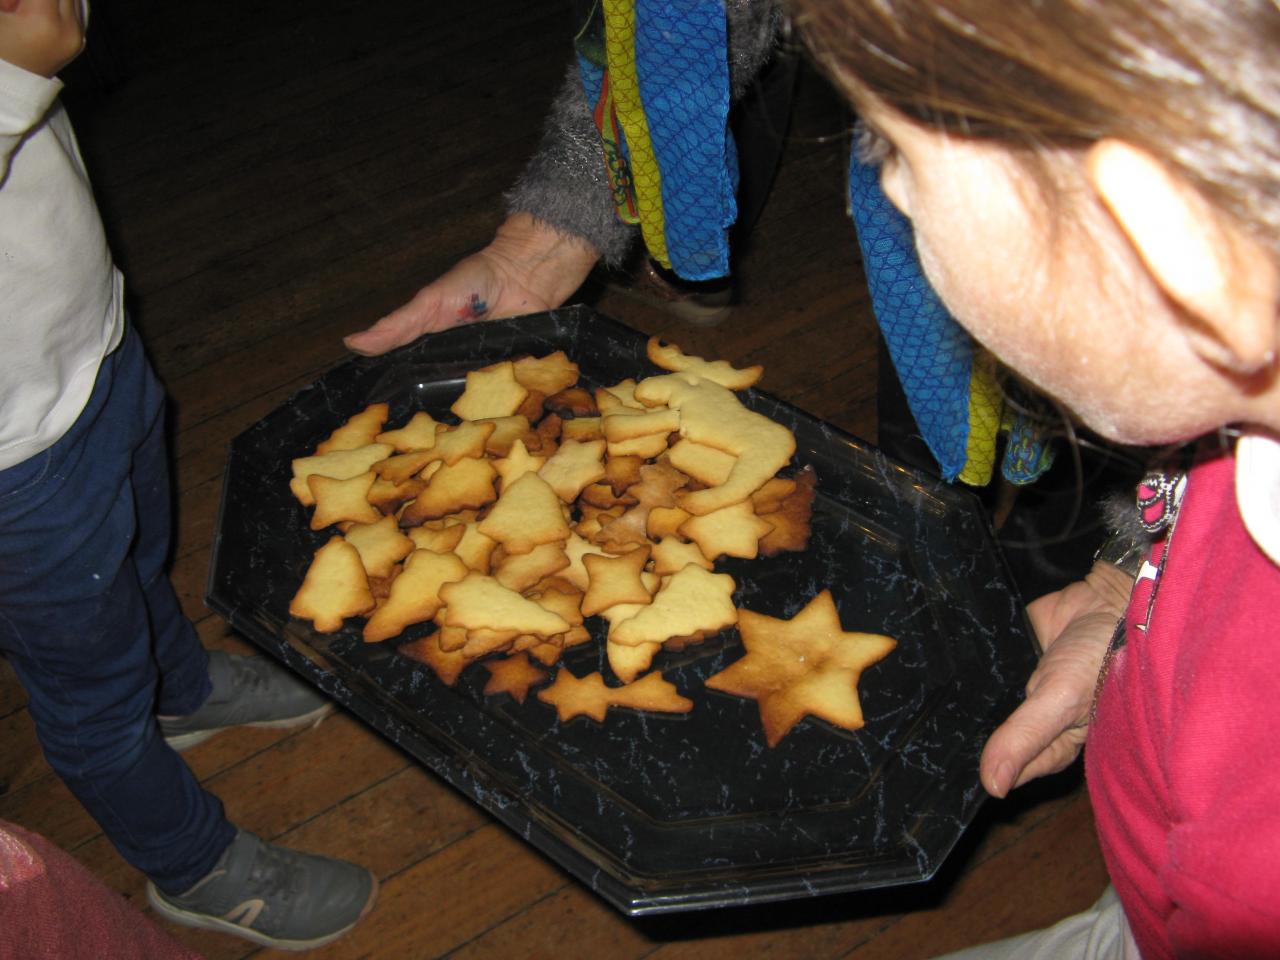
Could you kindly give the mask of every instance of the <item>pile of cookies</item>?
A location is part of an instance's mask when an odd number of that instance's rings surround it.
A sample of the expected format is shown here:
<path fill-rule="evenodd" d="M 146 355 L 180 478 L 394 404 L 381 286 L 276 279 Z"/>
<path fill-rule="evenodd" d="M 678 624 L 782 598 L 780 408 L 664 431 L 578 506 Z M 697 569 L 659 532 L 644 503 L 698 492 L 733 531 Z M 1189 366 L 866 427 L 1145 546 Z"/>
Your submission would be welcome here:
<path fill-rule="evenodd" d="M 601 721 L 610 707 L 687 713 L 694 704 L 657 672 L 647 674 L 659 650 L 683 648 L 758 615 L 734 608 L 734 578 L 715 569 L 721 557 L 753 558 L 806 547 L 815 480 L 811 468 L 783 476 L 796 449 L 791 430 L 743 406 L 736 394 L 756 383 L 763 371 L 694 357 L 653 338 L 647 355 L 665 374 L 591 390 L 579 385 L 579 369 L 563 352 L 506 360 L 472 371 L 451 410 L 458 422 L 440 423 L 423 410 L 391 428 L 387 404 L 373 403 L 338 428 L 309 455 L 292 460 L 291 491 L 309 514 L 310 529 L 334 531 L 314 556 L 289 610 L 322 632 L 338 631 L 348 618 L 363 617 L 366 642 L 392 641 L 417 624 L 432 623 L 432 631 L 397 648 L 452 685 L 466 667 L 479 661 L 490 674 L 485 694 L 506 693 L 522 701 L 532 688 L 566 720 L 583 714 Z M 752 667 L 766 641 L 749 643 L 747 656 L 707 685 L 760 700 L 771 745 L 791 727 L 769 717 L 794 715 L 796 707 L 766 709 L 766 702 L 797 699 L 762 683 Z M 593 641 L 586 620 L 601 617 L 611 683 L 598 673 L 581 679 L 561 667 L 550 686 L 543 686 L 565 650 Z M 801 711 L 844 725 L 861 726 L 861 713 L 821 704 Z M 784 688 L 821 688 L 806 669 Z M 831 657 L 832 669 L 849 670 L 849 655 Z M 857 705 L 856 672 L 848 691 Z M 775 665 L 773 676 L 793 674 Z"/>

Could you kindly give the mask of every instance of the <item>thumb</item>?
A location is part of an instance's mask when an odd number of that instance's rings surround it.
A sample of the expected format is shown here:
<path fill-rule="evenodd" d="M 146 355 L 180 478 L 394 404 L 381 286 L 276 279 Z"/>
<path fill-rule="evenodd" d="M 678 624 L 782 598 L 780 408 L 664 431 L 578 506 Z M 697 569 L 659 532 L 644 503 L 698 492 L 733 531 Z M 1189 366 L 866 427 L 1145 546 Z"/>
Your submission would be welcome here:
<path fill-rule="evenodd" d="M 356 353 L 368 356 L 379 355 L 413 340 L 430 329 L 422 310 L 413 301 L 381 318 L 366 330 L 343 337 L 343 342 L 346 347 Z"/>
<path fill-rule="evenodd" d="M 348 349 L 355 353 L 367 356 L 374 356 L 382 354 L 408 341 L 402 334 L 402 324 L 393 322 L 389 316 L 380 320 L 368 329 L 343 337 L 343 343 Z"/>
<path fill-rule="evenodd" d="M 1030 764 L 1051 749 L 1064 733 L 1077 726 L 1080 719 L 1079 705 L 1074 697 L 1065 696 L 1055 689 L 1042 687 L 1032 692 L 1029 696 L 990 737 L 983 751 L 980 767 L 980 775 L 984 786 L 993 797 L 1004 797 L 1018 783 L 1020 777 Z M 1062 744 L 1063 761 L 1070 761 L 1070 747 Z M 1036 765 L 1050 767 L 1052 763 Z"/>

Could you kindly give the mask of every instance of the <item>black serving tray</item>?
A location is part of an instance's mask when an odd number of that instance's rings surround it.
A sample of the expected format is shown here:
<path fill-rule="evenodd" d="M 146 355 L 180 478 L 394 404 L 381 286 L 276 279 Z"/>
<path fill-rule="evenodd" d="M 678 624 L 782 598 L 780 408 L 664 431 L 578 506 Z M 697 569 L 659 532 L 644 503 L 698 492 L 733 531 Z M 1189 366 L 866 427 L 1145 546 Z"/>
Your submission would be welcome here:
<path fill-rule="evenodd" d="M 389 401 L 393 426 L 421 408 L 445 419 L 468 370 L 505 358 L 564 349 L 579 365 L 585 386 L 661 373 L 646 360 L 645 336 L 582 306 L 505 321 L 474 324 L 431 336 L 386 356 L 344 361 L 231 443 L 212 561 L 207 604 L 258 645 L 283 660 L 620 909 L 633 915 L 762 902 L 923 881 L 935 872 L 983 802 L 977 763 L 985 738 L 1016 704 L 1035 659 L 1029 628 L 976 497 L 897 464 L 867 445 L 760 391 L 745 391 L 743 402 L 795 430 L 797 466 L 813 465 L 818 478 L 810 547 L 804 552 L 716 565 L 737 580 L 736 606 L 789 618 L 823 587 L 831 588 L 845 629 L 888 634 L 899 640 L 895 652 L 865 672 L 859 687 L 867 725 L 854 733 L 806 719 L 772 749 L 766 746 L 755 702 L 703 689 L 704 680 L 743 654 L 736 630 L 654 662 L 696 706 L 683 717 L 613 710 L 603 726 L 583 717 L 562 725 L 548 704 L 482 695 L 487 670 L 473 664 L 452 689 L 389 643 L 364 644 L 357 619 L 335 634 L 321 635 L 286 613 L 314 551 L 330 534 L 310 532 L 306 513 L 289 493 L 290 459 L 309 454 L 333 429 L 372 401 Z M 563 664 L 579 676 L 605 667 L 601 643 L 568 650 Z M 405 641 L 428 633 L 429 625 L 407 631 Z"/>

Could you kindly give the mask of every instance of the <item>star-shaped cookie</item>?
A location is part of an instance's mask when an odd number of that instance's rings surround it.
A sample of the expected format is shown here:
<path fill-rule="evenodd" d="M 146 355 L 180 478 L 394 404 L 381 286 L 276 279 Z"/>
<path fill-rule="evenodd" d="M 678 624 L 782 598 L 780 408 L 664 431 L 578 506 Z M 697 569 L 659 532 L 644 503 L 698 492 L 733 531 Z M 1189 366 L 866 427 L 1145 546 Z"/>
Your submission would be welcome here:
<path fill-rule="evenodd" d="M 620 707 L 650 712 L 687 713 L 693 708 L 693 701 L 680 695 L 675 685 L 655 672 L 619 687 L 609 687 L 604 683 L 602 675 L 598 671 L 580 679 L 562 667 L 551 686 L 538 691 L 537 695 L 539 699 L 556 707 L 560 722 L 565 722 L 577 716 L 585 715 L 602 724 L 609 707 Z"/>
<path fill-rule="evenodd" d="M 707 688 L 757 700 L 768 746 L 773 747 L 805 716 L 815 716 L 846 729 L 859 729 L 865 723 L 856 687 L 861 673 L 893 650 L 897 642 L 888 636 L 843 631 L 831 593 L 824 589 L 790 620 L 780 620 L 744 609 L 739 611 L 738 626 L 747 654 L 706 681 Z"/>
<path fill-rule="evenodd" d="M 504 693 L 510 695 L 519 703 L 523 703 L 531 687 L 538 685 L 547 679 L 547 672 L 531 663 L 527 655 L 522 652 L 501 659 L 486 661 L 481 664 L 490 672 L 490 678 L 483 690 L 484 695 L 493 696 Z"/>

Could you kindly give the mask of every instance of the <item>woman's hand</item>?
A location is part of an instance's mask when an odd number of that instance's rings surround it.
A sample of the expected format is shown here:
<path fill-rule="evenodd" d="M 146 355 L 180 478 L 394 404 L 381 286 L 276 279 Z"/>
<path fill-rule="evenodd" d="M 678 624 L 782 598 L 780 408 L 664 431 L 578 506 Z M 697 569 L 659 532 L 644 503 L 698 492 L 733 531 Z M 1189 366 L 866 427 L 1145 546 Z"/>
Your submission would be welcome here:
<path fill-rule="evenodd" d="M 1086 579 L 1028 604 L 1028 614 L 1044 653 L 1028 682 L 1026 699 L 992 735 L 984 749 L 981 762 L 981 780 L 990 794 L 999 798 L 1032 779 L 1062 770 L 1074 760 L 1084 744 L 1095 690 L 1104 657 L 1118 622 L 1123 616 L 1134 580 L 1107 562 L 1096 562 Z"/>
<path fill-rule="evenodd" d="M 0 58 L 31 73 L 46 77 L 52 77 L 82 52 L 84 44 L 84 24 L 81 19 L 82 7 L 80 0 L 0 0 Z"/>
<path fill-rule="evenodd" d="M 600 256 L 588 243 L 560 232 L 526 214 L 514 214 L 498 230 L 491 244 L 463 260 L 418 293 L 414 298 L 364 331 L 343 338 L 347 347 L 358 354 L 377 355 L 407 343 L 424 334 L 479 320 L 495 319 L 551 309 L 560 305 L 580 286 Z"/>

